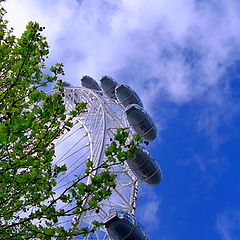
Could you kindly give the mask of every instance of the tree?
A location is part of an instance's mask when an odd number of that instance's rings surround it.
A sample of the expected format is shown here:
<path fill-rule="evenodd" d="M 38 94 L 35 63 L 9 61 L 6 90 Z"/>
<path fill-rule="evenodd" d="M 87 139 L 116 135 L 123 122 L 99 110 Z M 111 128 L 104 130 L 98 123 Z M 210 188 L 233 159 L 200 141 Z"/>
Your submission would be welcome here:
<path fill-rule="evenodd" d="M 52 162 L 54 158 L 55 149 L 53 141 L 63 134 L 66 130 L 70 130 L 73 125 L 73 119 L 85 110 L 85 103 L 77 104 L 75 110 L 70 112 L 70 117 L 66 115 L 63 100 L 64 92 L 60 78 L 64 74 L 63 65 L 58 63 L 50 68 L 50 74 L 46 74 L 47 70 L 45 64 L 49 51 L 49 47 L 45 39 L 42 35 L 43 28 L 38 23 L 30 22 L 22 36 L 18 38 L 13 35 L 13 29 L 8 30 L 7 22 L 4 18 L 5 10 L 1 7 L 0 12 L 0 177 L 0 239 L 49 239 L 53 238 L 62 239 L 67 239 L 72 236 L 85 235 L 99 227 L 102 223 L 94 222 L 95 227 L 93 229 L 61 226 L 57 225 L 60 217 L 78 215 L 90 209 L 99 210 L 98 203 L 110 196 L 112 188 L 116 186 L 115 181 L 115 175 L 111 174 L 109 170 L 112 164 L 123 163 L 131 154 L 142 140 L 138 135 L 129 142 L 127 129 L 118 129 L 114 138 L 106 151 L 107 160 L 96 168 L 91 161 L 87 161 L 84 175 L 76 177 L 71 186 L 64 190 L 56 197 L 53 188 L 56 184 L 57 175 L 66 171 L 66 165 L 53 167 Z M 39 89 L 56 82 L 56 93 L 49 95 Z M 71 209 L 56 209 L 58 202 L 70 203 L 76 200 L 76 205 Z M 83 179 L 91 176 L 91 181 L 89 185 L 82 183 Z M 99 175 L 92 175 L 96 170 L 101 168 Z"/>

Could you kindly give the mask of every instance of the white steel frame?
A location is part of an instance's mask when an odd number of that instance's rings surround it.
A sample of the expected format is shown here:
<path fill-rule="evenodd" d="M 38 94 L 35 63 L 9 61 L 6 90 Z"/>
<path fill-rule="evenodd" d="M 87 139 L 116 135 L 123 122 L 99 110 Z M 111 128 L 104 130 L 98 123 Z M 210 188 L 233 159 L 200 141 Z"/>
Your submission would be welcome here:
<path fill-rule="evenodd" d="M 117 128 L 122 127 L 129 127 L 123 108 L 115 101 L 106 97 L 102 91 L 95 91 L 81 87 L 64 87 L 64 100 L 67 113 L 74 109 L 74 105 L 79 102 L 86 102 L 86 112 L 80 114 L 80 115 L 76 120 L 76 124 L 80 125 L 79 129 L 84 129 L 85 133 L 84 133 L 70 149 L 67 153 L 64 153 L 61 160 L 65 158 L 71 158 L 71 155 L 85 147 L 89 148 L 86 156 L 79 163 L 80 167 L 89 157 L 93 162 L 95 167 L 99 166 L 105 157 L 104 152 L 107 145 L 113 137 Z M 132 173 L 126 164 L 124 166 L 120 165 L 112 167 L 111 171 L 117 175 L 117 185 L 109 199 L 105 200 L 100 204 L 101 208 L 98 214 L 93 211 L 80 216 L 74 217 L 75 225 L 92 227 L 92 220 L 98 220 L 103 221 L 108 210 L 113 209 L 120 209 L 128 212 L 134 215 L 138 191 L 138 182 L 136 177 Z M 95 239 L 110 239 L 105 228 L 101 228 L 94 233 Z M 72 133 L 67 133 L 62 136 L 56 144 L 61 144 L 65 139 L 70 138 Z M 60 178 L 56 189 L 67 186 L 69 182 L 60 185 L 61 180 Z M 77 168 L 73 171 L 68 170 L 64 176 L 74 175 L 74 172 Z M 81 146 L 81 140 L 85 137 L 89 140 Z M 89 235 L 83 239 L 92 239 Z M 73 149 L 74 145 L 77 147 L 74 153 Z M 90 183 L 90 178 L 86 181 Z M 129 129 L 131 137 L 132 132 Z M 55 161 L 59 163 L 59 159 Z"/>

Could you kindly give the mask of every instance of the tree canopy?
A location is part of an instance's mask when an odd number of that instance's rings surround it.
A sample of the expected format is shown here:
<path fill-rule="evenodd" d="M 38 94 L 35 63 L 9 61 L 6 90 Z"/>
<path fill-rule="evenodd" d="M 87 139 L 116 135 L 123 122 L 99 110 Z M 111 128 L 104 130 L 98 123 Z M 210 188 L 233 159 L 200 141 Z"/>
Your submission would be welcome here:
<path fill-rule="evenodd" d="M 105 152 L 107 159 L 98 168 L 105 169 L 96 175 L 90 175 L 96 170 L 91 161 L 87 161 L 85 175 L 77 176 L 70 186 L 62 191 L 57 197 L 53 191 L 58 175 L 66 170 L 66 166 L 53 166 L 52 162 L 54 158 L 55 148 L 53 141 L 63 134 L 65 130 L 70 130 L 73 125 L 73 119 L 81 114 L 86 107 L 84 103 L 78 103 L 73 111 L 67 117 L 63 100 L 64 92 L 60 78 L 64 73 L 63 64 L 59 63 L 46 70 L 45 62 L 49 52 L 49 46 L 41 31 L 45 29 L 35 22 L 29 22 L 23 34 L 19 38 L 13 35 L 13 29 L 8 29 L 7 22 L 4 18 L 5 10 L 1 7 L 0 12 L 0 177 L 0 239 L 67 239 L 72 236 L 84 235 L 95 230 L 102 223 L 94 222 L 94 229 L 80 228 L 73 225 L 69 227 L 57 224 L 60 217 L 78 215 L 90 209 L 98 210 L 98 203 L 110 196 L 112 188 L 116 186 L 115 181 L 115 175 L 109 171 L 111 165 L 118 161 L 123 162 L 130 156 L 141 140 L 138 136 L 127 142 L 128 134 L 127 129 L 118 129 L 113 140 Z M 51 95 L 46 94 L 42 89 L 56 81 L 56 92 Z M 71 204 L 72 200 L 76 202 L 72 209 L 60 209 L 56 207 L 59 202 Z M 84 184 L 81 180 L 91 176 L 91 184 Z"/>

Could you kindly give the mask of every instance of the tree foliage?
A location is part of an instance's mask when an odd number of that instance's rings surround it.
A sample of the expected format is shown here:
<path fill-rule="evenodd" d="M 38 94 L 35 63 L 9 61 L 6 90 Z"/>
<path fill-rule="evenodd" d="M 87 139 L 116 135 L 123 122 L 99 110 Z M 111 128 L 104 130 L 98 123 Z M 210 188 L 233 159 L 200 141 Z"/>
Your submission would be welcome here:
<path fill-rule="evenodd" d="M 110 196 L 112 188 L 116 186 L 115 181 L 115 175 L 109 172 L 111 164 L 118 164 L 119 160 L 122 164 L 132 153 L 141 139 L 137 136 L 127 143 L 128 135 L 127 129 L 118 129 L 114 138 L 106 151 L 107 160 L 96 168 L 91 161 L 87 161 L 84 175 L 77 176 L 70 186 L 57 195 L 53 191 L 58 175 L 66 170 L 66 166 L 53 166 L 52 162 L 54 158 L 55 148 L 53 141 L 63 134 L 65 130 L 70 130 L 73 125 L 73 119 L 84 111 L 85 107 L 84 103 L 77 104 L 75 110 L 71 112 L 69 116 L 66 115 L 63 98 L 64 92 L 60 78 L 64 73 L 62 64 L 56 64 L 48 70 L 44 65 L 49 52 L 49 47 L 45 38 L 42 34 L 43 29 L 37 22 L 30 22 L 19 39 L 13 35 L 12 29 L 8 30 L 7 22 L 4 18 L 5 10 L 1 7 L 0 12 L 0 177 L 0 239 L 67 239 L 72 236 L 84 235 L 95 230 L 102 223 L 94 222 L 95 226 L 93 229 L 79 228 L 73 224 L 71 228 L 58 224 L 60 218 L 66 216 L 76 216 L 90 209 L 99 210 L 98 203 Z M 45 87 L 52 82 L 57 82 L 56 91 L 52 96 L 38 89 Z M 76 202 L 71 209 L 57 208 L 58 203 L 67 203 Z M 81 181 L 86 177 L 91 177 L 91 183 L 87 185 Z M 98 174 L 93 174 L 97 169 L 101 169 Z"/>

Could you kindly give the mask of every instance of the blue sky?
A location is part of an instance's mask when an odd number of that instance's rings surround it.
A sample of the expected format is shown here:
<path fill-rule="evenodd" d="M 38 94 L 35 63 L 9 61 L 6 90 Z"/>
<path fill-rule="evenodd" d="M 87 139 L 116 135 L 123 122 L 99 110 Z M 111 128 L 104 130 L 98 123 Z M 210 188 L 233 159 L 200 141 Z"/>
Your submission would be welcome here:
<path fill-rule="evenodd" d="M 240 96 L 240 56 L 240 2 L 236 0 L 125 0 L 84 0 L 80 1 L 74 0 L 9 0 L 6 5 L 11 26 L 15 27 L 15 33 L 20 34 L 29 20 L 35 20 L 47 28 L 45 33 L 51 47 L 49 65 L 59 61 L 65 64 L 66 80 L 74 85 L 80 85 L 80 76 L 89 75 L 98 80 L 104 75 L 110 75 L 119 82 L 128 84 L 136 90 L 158 127 L 158 139 L 149 145 L 153 157 L 158 161 L 163 173 L 163 181 L 158 187 L 150 188 L 141 184 L 136 215 L 147 230 L 151 239 L 172 240 L 193 239 L 240 240 L 240 179 L 239 174 L 240 164 L 239 160 L 240 124 L 239 106 Z"/>

